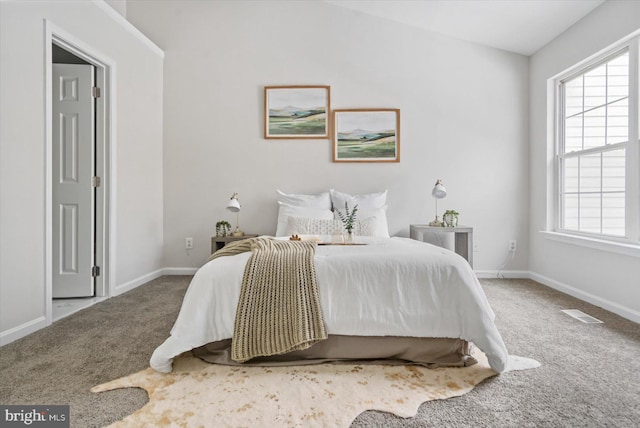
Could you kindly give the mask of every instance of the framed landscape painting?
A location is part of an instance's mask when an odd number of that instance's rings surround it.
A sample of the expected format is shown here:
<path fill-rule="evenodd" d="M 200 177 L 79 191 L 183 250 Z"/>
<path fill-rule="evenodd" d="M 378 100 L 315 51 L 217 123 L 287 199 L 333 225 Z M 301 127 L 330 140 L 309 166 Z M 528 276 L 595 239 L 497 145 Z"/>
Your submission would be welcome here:
<path fill-rule="evenodd" d="M 400 109 L 352 109 L 350 110 L 333 110 L 333 162 L 400 162 Z"/>
<path fill-rule="evenodd" d="M 265 139 L 300 139 L 304 138 L 313 139 L 329 138 L 330 86 L 264 86 L 264 99 L 265 105 L 264 112 L 265 118 L 264 129 Z"/>

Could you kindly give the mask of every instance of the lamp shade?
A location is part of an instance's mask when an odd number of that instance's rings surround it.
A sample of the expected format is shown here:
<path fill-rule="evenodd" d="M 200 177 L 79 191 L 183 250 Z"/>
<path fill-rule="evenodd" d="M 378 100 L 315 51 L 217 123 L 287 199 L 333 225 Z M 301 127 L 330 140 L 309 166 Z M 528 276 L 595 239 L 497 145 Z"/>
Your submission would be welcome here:
<path fill-rule="evenodd" d="M 432 196 L 437 199 L 441 199 L 445 197 L 446 197 L 447 193 L 445 188 L 442 184 L 441 180 L 439 179 L 438 179 L 432 191 Z"/>
<path fill-rule="evenodd" d="M 237 193 L 234 193 L 231 198 L 226 207 L 226 209 L 232 212 L 236 213 L 240 211 L 241 207 L 241 206 L 237 198 Z"/>

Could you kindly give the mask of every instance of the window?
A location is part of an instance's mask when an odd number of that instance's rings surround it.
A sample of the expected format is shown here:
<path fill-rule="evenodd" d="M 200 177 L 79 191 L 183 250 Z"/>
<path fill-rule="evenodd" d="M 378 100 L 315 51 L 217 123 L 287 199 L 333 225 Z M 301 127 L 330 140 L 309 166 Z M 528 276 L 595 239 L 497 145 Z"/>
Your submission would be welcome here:
<path fill-rule="evenodd" d="M 633 182 L 638 176 L 637 147 L 638 99 L 637 84 L 637 38 L 634 43 L 629 44 L 557 80 L 558 94 L 557 123 L 557 172 L 558 194 L 557 229 L 564 232 L 615 240 L 627 239 L 637 243 L 640 223 L 635 206 L 639 204 L 638 184 Z"/>

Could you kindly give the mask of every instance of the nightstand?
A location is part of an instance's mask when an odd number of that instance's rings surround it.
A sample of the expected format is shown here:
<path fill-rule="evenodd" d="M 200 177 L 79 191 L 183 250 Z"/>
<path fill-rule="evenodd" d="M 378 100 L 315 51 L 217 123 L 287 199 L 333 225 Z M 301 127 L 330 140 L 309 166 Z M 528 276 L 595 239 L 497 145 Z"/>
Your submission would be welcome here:
<path fill-rule="evenodd" d="M 428 243 L 445 248 L 452 249 L 458 254 L 465 258 L 473 268 L 473 228 L 465 226 L 447 227 L 435 227 L 426 225 L 412 224 L 410 227 L 410 238 Z"/>
<path fill-rule="evenodd" d="M 215 236 L 211 237 L 211 249 L 212 255 L 216 251 L 224 247 L 227 243 L 240 240 L 256 237 L 259 236 L 256 234 L 247 234 L 240 236 L 229 236 L 221 237 Z"/>

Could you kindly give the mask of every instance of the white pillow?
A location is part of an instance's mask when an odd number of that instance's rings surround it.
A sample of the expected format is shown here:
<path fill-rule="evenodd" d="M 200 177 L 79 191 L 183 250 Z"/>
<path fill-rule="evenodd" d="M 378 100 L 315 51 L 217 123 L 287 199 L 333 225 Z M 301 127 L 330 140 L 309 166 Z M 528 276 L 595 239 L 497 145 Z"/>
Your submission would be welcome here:
<path fill-rule="evenodd" d="M 329 192 L 325 192 L 318 194 L 287 194 L 277 189 L 279 209 L 276 232 L 276 236 L 286 236 L 287 220 L 287 216 L 297 217 L 326 218 L 326 212 L 317 212 L 314 210 L 331 210 L 331 201 Z M 305 208 L 313 211 L 291 211 L 293 207 Z M 288 205 L 283 210 L 282 204 Z M 306 215 L 309 212 L 312 214 Z"/>
<path fill-rule="evenodd" d="M 292 206 L 303 207 L 327 209 L 331 209 L 331 200 L 329 192 L 325 192 L 318 194 L 287 194 L 277 189 L 278 201 Z"/>
<path fill-rule="evenodd" d="M 319 219 L 300 217 L 287 217 L 287 224 L 286 235 L 290 236 L 294 234 L 303 235 L 331 235 L 337 231 L 342 231 L 342 221 L 331 219 Z"/>
<path fill-rule="evenodd" d="M 288 217 L 300 217 L 316 219 L 333 220 L 333 214 L 331 210 L 327 208 L 317 208 L 311 207 L 293 206 L 282 202 L 278 202 L 279 208 L 277 228 L 275 236 L 277 237 L 284 236 L 291 236 L 288 233 Z"/>
<path fill-rule="evenodd" d="M 388 223 L 386 213 L 387 206 L 386 203 L 387 191 L 358 195 L 351 195 L 330 189 L 330 193 L 334 211 L 338 209 L 344 214 L 345 206 L 345 202 L 347 203 L 350 211 L 358 204 L 358 210 L 356 215 L 356 219 L 362 218 L 367 219 L 373 217 L 376 219 L 371 236 L 389 238 Z M 334 213 L 334 218 L 339 219 L 338 214 Z"/>
<path fill-rule="evenodd" d="M 330 198 L 334 209 L 338 208 L 339 209 L 344 210 L 346 201 L 350 209 L 357 204 L 358 206 L 358 210 L 375 210 L 386 206 L 387 190 L 381 192 L 358 195 L 351 195 L 331 189 L 330 192 Z"/>
<path fill-rule="evenodd" d="M 343 221 L 333 219 L 333 220 L 307 218 L 299 217 L 289 217 L 287 220 L 287 231 L 286 235 L 290 236 L 294 234 L 301 235 L 332 235 L 336 232 L 344 232 Z M 374 217 L 362 220 L 356 220 L 354 227 L 355 236 L 374 236 L 374 232 L 377 221 Z"/>

